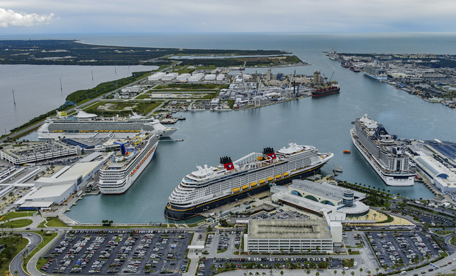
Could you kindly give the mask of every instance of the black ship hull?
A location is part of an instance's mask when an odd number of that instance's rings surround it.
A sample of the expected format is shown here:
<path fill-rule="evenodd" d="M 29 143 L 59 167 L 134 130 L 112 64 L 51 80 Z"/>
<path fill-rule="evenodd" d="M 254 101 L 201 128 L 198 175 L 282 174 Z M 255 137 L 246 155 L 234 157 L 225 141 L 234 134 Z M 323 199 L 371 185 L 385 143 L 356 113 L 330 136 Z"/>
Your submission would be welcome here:
<path fill-rule="evenodd" d="M 164 215 L 167 218 L 173 220 L 183 220 L 191 218 L 209 210 L 235 202 L 256 194 L 269 190 L 269 186 L 268 183 L 263 184 L 263 185 L 230 195 L 221 198 L 201 204 L 197 206 L 189 208 L 172 205 L 168 203 L 165 208 Z M 323 164 L 295 175 L 286 178 L 280 179 L 269 183 L 274 183 L 278 185 L 283 185 L 289 183 L 291 180 L 311 176 L 318 172 L 324 164 Z"/>

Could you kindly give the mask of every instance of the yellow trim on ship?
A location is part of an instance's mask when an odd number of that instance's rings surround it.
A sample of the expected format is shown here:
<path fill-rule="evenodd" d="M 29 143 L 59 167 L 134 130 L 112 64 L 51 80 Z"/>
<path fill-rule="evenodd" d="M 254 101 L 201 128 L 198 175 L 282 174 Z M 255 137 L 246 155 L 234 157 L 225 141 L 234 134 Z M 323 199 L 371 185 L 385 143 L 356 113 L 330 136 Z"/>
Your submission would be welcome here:
<path fill-rule="evenodd" d="M 233 195 L 230 195 L 220 198 L 207 202 L 206 202 L 202 204 L 197 205 L 197 206 L 186 209 L 175 209 L 171 207 L 170 206 L 169 202 L 166 207 L 167 208 L 171 210 L 182 212 L 183 212 L 203 206 L 211 203 L 217 201 L 233 196 L 235 194 L 231 194 Z M 308 170 L 301 172 L 300 174 L 307 172 L 313 169 L 308 169 Z M 316 169 L 321 168 L 324 164 L 323 164 L 319 166 L 315 168 L 314 169 Z M 263 184 L 266 181 L 262 180 L 258 181 L 261 183 L 263 182 L 260 181 L 264 181 Z M 257 187 L 256 188 L 262 187 L 261 186 L 261 185 Z M 289 177 L 291 177 L 290 175 Z"/>

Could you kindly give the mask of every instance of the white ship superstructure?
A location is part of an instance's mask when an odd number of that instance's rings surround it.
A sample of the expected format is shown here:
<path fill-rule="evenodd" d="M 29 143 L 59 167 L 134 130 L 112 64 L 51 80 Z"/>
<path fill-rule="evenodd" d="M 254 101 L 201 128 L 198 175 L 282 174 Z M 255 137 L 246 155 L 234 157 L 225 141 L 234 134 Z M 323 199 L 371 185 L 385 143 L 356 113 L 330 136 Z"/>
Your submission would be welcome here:
<path fill-rule="evenodd" d="M 151 161 L 158 145 L 158 136 L 153 134 L 143 136 L 139 135 L 125 143 L 116 143 L 120 145 L 121 151 L 116 153 L 103 167 L 100 172 L 99 188 L 101 193 L 106 194 L 121 194 L 128 190 Z"/>
<path fill-rule="evenodd" d="M 172 219 L 185 219 L 197 215 L 203 211 L 217 207 L 260 192 L 268 189 L 270 183 L 278 184 L 288 182 L 292 179 L 312 175 L 333 157 L 333 153 L 319 153 L 315 147 L 299 145 L 291 142 L 288 147 L 280 149 L 276 152 L 271 148 L 265 148 L 262 153 L 252 153 L 234 162 L 228 157 L 221 158 L 221 163 L 218 167 L 198 166 L 198 170 L 191 173 L 184 177 L 181 182 L 170 195 L 165 211 L 165 216 Z"/>
<path fill-rule="evenodd" d="M 136 114 L 129 117 L 99 117 L 94 114 L 90 114 L 79 110 L 77 115 L 73 117 L 69 117 L 64 114 L 59 113 L 56 117 L 46 119 L 45 123 L 37 130 L 39 139 L 51 139 L 64 138 L 68 139 L 77 138 L 101 138 L 105 137 L 116 138 L 122 138 L 133 137 L 139 133 L 144 132 L 152 133 L 162 137 L 169 137 L 178 129 L 163 126 L 159 121 L 153 118 L 145 118 Z"/>
<path fill-rule="evenodd" d="M 361 118 L 357 118 L 354 124 L 354 128 L 350 130 L 352 139 L 355 146 L 375 171 L 387 185 L 394 186 L 410 186 L 414 185 L 414 181 L 415 173 L 410 164 L 408 155 L 406 153 L 406 147 L 397 141 L 396 136 L 390 135 L 382 125 L 371 119 L 366 114 Z"/>

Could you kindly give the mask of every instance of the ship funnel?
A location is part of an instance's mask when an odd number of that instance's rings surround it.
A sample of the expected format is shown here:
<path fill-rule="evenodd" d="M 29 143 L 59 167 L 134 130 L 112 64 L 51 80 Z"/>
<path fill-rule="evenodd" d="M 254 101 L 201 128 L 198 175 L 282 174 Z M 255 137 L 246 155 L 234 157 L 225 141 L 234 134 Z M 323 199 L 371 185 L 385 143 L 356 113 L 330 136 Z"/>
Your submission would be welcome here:
<path fill-rule="evenodd" d="M 126 143 L 113 142 L 116 143 L 114 144 L 120 145 L 121 154 L 123 155 L 127 155 L 128 153 L 128 152 L 125 145 Z"/>
<path fill-rule="evenodd" d="M 232 161 L 230 157 L 224 156 L 226 157 L 222 157 L 220 158 L 220 162 L 224 167 L 224 168 L 228 170 L 228 171 L 234 169 L 234 166 Z"/>

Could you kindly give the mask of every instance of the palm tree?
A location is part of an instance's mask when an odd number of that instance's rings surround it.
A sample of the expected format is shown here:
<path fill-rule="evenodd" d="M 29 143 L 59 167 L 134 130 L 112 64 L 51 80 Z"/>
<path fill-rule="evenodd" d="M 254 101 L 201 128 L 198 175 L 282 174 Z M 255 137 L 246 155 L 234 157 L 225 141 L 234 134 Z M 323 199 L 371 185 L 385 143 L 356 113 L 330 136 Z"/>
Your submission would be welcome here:
<path fill-rule="evenodd" d="M 334 274 L 336 275 L 337 274 L 337 270 L 334 270 Z"/>
<path fill-rule="evenodd" d="M 321 275 L 320 274 L 317 270 L 316 275 L 317 276 Z"/>
<path fill-rule="evenodd" d="M 255 275 L 258 276 L 260 275 L 259 272 L 255 272 Z"/>
<path fill-rule="evenodd" d="M 352 270 L 351 275 L 354 276 L 355 272 L 353 271 Z"/>
<path fill-rule="evenodd" d="M 361 268 L 359 270 L 361 275 L 362 271 L 363 273 L 363 268 Z"/>
<path fill-rule="evenodd" d="M 367 272 L 370 276 L 371 272 L 369 269 Z"/>
<path fill-rule="evenodd" d="M 342 273 L 344 275 L 347 273 L 343 270 Z"/>
<path fill-rule="evenodd" d="M 377 274 L 378 274 L 379 268 L 377 266 L 376 269 Z"/>
<path fill-rule="evenodd" d="M 280 274 L 283 275 L 285 273 L 282 271 L 280 271 Z"/>
<path fill-rule="evenodd" d="M 305 272 L 308 274 L 310 274 L 310 270 L 309 269 Z"/>

